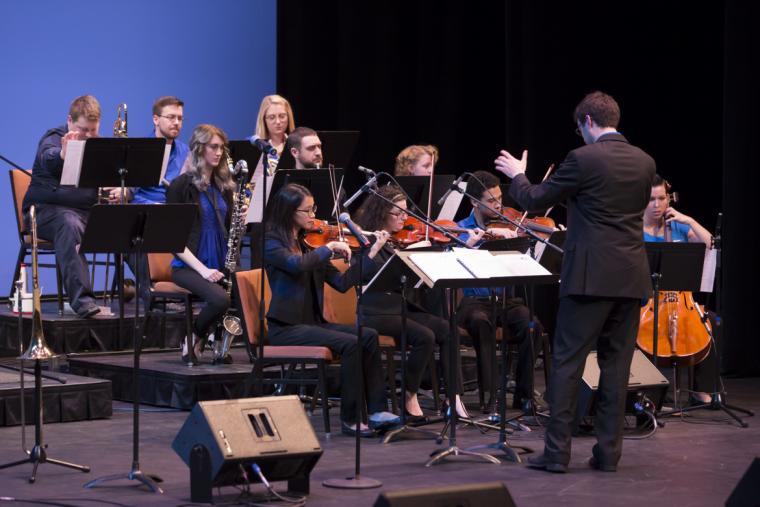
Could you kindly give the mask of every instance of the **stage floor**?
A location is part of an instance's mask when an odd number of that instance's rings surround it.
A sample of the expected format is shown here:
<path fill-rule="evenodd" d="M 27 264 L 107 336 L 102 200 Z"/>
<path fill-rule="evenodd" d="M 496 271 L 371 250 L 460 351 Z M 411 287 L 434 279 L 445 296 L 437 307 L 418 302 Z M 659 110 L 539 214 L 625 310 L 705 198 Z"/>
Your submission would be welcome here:
<path fill-rule="evenodd" d="M 760 418 L 748 418 L 749 428 L 741 429 L 720 412 L 700 410 L 683 420 L 672 419 L 652 437 L 642 440 L 627 440 L 624 444 L 624 455 L 617 473 L 604 473 L 590 470 L 585 463 L 594 442 L 593 437 L 575 438 L 570 472 L 564 475 L 549 474 L 507 462 L 497 465 L 456 458 L 430 468 L 423 467 L 429 453 L 441 447 L 431 440 L 405 441 L 384 445 L 375 439 L 364 439 L 362 449 L 362 475 L 383 481 L 382 489 L 359 491 L 331 490 L 320 485 L 323 480 L 353 475 L 355 439 L 335 434 L 327 441 L 321 431 L 321 416 L 316 412 L 311 419 L 325 453 L 313 472 L 308 505 L 321 506 L 372 505 L 381 491 L 492 481 L 503 481 L 519 507 L 557 505 L 588 506 L 717 506 L 723 504 L 754 457 L 760 455 Z M 144 472 L 158 474 L 163 478 L 164 495 L 150 494 L 128 480 L 112 482 L 93 490 L 85 490 L 81 486 L 91 479 L 108 474 L 129 472 L 131 464 L 131 405 L 115 401 L 112 419 L 57 424 L 48 426 L 45 432 L 49 457 L 90 465 L 93 472 L 86 474 L 46 464 L 40 466 L 36 485 L 27 484 L 31 464 L 0 471 L 0 495 L 21 499 L 54 502 L 58 505 L 138 505 L 142 507 L 189 504 L 189 470 L 169 446 L 189 412 L 145 407 L 141 417 L 141 467 Z M 756 411 L 760 410 L 760 379 L 726 380 L 731 402 Z M 3 462 L 22 459 L 19 428 L 0 428 L 0 454 Z M 460 448 L 494 441 L 496 436 L 493 432 L 482 434 L 473 428 L 461 427 L 457 434 Z M 541 451 L 543 430 L 516 432 L 510 441 Z M 224 500 L 233 500 L 237 495 L 233 488 L 222 488 Z M 338 427 L 337 409 L 332 422 Z"/>

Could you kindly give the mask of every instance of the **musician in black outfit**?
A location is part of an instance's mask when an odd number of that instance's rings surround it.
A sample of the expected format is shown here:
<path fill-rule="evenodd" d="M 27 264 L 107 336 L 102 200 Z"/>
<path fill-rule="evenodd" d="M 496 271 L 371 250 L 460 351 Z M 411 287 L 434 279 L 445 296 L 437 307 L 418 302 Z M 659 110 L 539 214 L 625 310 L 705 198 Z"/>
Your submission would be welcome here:
<path fill-rule="evenodd" d="M 184 251 L 175 255 L 172 264 L 172 280 L 179 286 L 187 289 L 206 303 L 193 324 L 193 343 L 196 359 L 200 356 L 205 341 L 213 327 L 226 312 L 230 305 L 230 299 L 220 283 L 224 277 L 223 271 L 227 249 L 227 234 L 229 230 L 235 182 L 228 168 L 226 157 L 227 136 L 219 127 L 202 123 L 194 129 L 189 144 L 190 152 L 185 161 L 184 172 L 172 181 L 167 192 L 167 203 L 192 203 L 197 205 L 197 213 Z M 183 341 L 182 361 L 190 366 L 198 363 L 191 360 Z"/>
<path fill-rule="evenodd" d="M 298 184 L 287 184 L 272 199 L 265 238 L 264 263 L 272 294 L 267 316 L 269 341 L 275 345 L 315 345 L 328 347 L 341 357 L 341 407 L 342 433 L 354 435 L 357 410 L 358 391 L 356 365 L 356 353 L 362 354 L 368 425 L 360 424 L 361 436 L 374 436 L 374 430 L 385 429 L 400 422 L 398 417 L 386 411 L 387 402 L 382 374 L 377 332 L 370 327 L 362 327 L 361 344 L 357 344 L 356 326 L 328 323 L 323 319 L 324 282 L 341 292 L 351 289 L 359 280 L 359 262 L 363 263 L 363 268 L 368 268 L 388 237 L 382 235 L 365 253 L 352 258 L 350 247 L 343 241 L 330 241 L 325 245 L 310 251 L 302 242 L 304 232 L 313 228 L 316 211 L 313 197 L 308 189 Z M 336 254 L 350 260 L 353 265 L 343 274 L 329 262 Z"/>
<path fill-rule="evenodd" d="M 432 314 L 407 299 L 407 343 L 412 347 L 407 360 L 405 404 L 408 414 L 414 418 L 423 416 L 417 397 L 417 393 L 424 372 L 436 343 L 440 345 L 442 369 L 444 378 L 448 382 L 450 369 L 449 346 L 450 333 L 448 321 Z M 387 235 L 400 231 L 405 224 L 407 203 L 405 194 L 395 185 L 389 185 L 378 188 L 378 194 L 398 205 L 400 210 L 381 198 L 374 195 L 368 196 L 358 211 L 356 217 L 356 222 L 365 230 L 371 231 L 380 230 Z M 402 296 L 400 290 L 391 292 L 369 291 L 362 298 L 364 322 L 382 334 L 401 340 L 402 322 L 401 314 Z M 377 253 L 375 266 L 367 272 L 367 281 L 391 258 L 395 250 L 387 244 Z M 455 370 L 456 386 L 456 405 L 459 416 L 469 417 L 459 396 L 463 392 L 461 366 Z"/>
<path fill-rule="evenodd" d="M 496 169 L 513 179 L 509 195 L 526 210 L 543 209 L 560 202 L 566 202 L 568 223 L 561 276 L 560 297 L 553 351 L 553 368 L 549 390 L 551 418 L 546 429 L 544 454 L 529 459 L 529 466 L 553 472 L 565 472 L 570 459 L 572 423 L 576 412 L 579 385 L 588 352 L 596 348 L 600 374 L 595 430 L 597 439 L 589 464 L 598 470 L 615 471 L 622 452 L 622 434 L 627 383 L 638 329 L 641 300 L 651 293 L 651 283 L 642 234 L 644 211 L 650 199 L 650 190 L 655 172 L 655 162 L 648 154 L 631 144 L 617 130 L 621 109 L 612 97 L 601 92 L 594 92 L 585 96 L 573 112 L 578 133 L 587 145 L 571 151 L 553 174 L 541 184 L 532 185 L 525 175 L 527 150 L 519 160 L 503 150 L 495 161 Z"/>

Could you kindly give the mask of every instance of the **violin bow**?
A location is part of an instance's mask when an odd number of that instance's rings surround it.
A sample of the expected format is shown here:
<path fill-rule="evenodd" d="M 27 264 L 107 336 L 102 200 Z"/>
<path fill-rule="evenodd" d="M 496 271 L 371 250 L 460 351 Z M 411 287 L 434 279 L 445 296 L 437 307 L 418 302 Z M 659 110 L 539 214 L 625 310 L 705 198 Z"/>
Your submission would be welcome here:
<path fill-rule="evenodd" d="M 427 210 L 427 214 L 428 220 L 431 220 L 432 207 L 433 185 L 433 180 L 436 160 L 435 159 L 435 152 L 430 152 L 431 160 L 431 169 L 429 181 L 428 197 Z M 430 227 L 427 223 L 425 226 L 425 241 L 429 241 L 429 231 Z"/>
<path fill-rule="evenodd" d="M 340 210 L 339 195 L 342 188 L 343 178 L 341 178 L 340 187 L 337 186 L 335 177 L 334 164 L 328 164 L 328 172 L 332 195 L 334 200 L 334 204 L 332 214 L 335 217 L 338 229 L 338 237 L 340 241 L 345 241 L 342 228 L 339 220 Z"/>

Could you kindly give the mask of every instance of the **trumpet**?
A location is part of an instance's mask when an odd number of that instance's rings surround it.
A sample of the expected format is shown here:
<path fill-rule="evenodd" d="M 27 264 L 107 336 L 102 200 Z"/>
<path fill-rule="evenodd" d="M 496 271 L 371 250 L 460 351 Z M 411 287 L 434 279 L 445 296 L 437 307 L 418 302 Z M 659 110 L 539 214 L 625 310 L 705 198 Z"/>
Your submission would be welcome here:
<path fill-rule="evenodd" d="M 128 137 L 127 105 L 126 103 L 120 103 L 117 107 L 117 118 L 114 123 L 113 130 L 113 136 L 117 138 L 124 138 Z M 122 117 L 122 110 L 123 112 L 123 120 Z"/>

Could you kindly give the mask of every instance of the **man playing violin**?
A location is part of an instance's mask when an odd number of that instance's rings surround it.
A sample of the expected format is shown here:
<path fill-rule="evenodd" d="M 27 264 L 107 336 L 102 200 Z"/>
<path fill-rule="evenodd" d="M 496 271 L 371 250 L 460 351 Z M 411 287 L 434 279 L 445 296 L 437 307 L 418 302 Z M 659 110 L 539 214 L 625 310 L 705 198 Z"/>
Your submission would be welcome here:
<path fill-rule="evenodd" d="M 521 299 L 513 297 L 511 288 L 507 293 L 501 288 L 489 288 L 463 289 L 464 296 L 457 311 L 459 324 L 466 329 L 471 338 L 476 352 L 483 413 L 493 411 L 496 397 L 497 378 L 495 326 L 502 326 L 502 312 L 497 312 L 495 323 L 492 317 L 492 296 L 497 298 L 497 306 L 506 296 L 506 324 L 509 331 L 518 341 L 518 359 L 513 407 L 528 412 L 533 411 L 533 367 L 540 333 L 534 333 L 534 343 L 532 348 L 529 335 L 530 312 Z M 481 201 L 471 200 L 472 211 L 468 217 L 458 222 L 459 227 L 472 230 L 472 234 L 465 233 L 459 236 L 471 246 L 478 246 L 483 243 L 485 234 L 498 239 L 516 237 L 516 232 L 508 228 L 489 228 L 486 224 L 497 216 L 494 212 L 502 210 L 502 193 L 497 175 L 484 171 L 477 171 L 469 179 L 466 190 L 468 194 L 478 197 Z"/>

